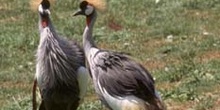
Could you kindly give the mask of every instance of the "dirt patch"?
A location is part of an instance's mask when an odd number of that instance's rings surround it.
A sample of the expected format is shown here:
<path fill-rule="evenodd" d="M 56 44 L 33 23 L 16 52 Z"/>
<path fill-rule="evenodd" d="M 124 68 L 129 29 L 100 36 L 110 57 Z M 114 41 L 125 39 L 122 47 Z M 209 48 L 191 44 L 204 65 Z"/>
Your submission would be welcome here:
<path fill-rule="evenodd" d="M 207 62 L 211 60 L 218 59 L 220 59 L 220 51 L 209 51 L 202 54 L 203 55 L 198 56 L 198 61 L 201 62 Z"/>
<path fill-rule="evenodd" d="M 156 60 L 150 60 L 146 61 L 143 63 L 144 67 L 145 67 L 150 70 L 152 70 L 161 69 L 165 67 L 166 63 L 162 61 Z"/>
<path fill-rule="evenodd" d="M 215 107 L 214 105 L 213 110 L 220 110 L 220 99 L 217 99 L 215 103 Z"/>
<path fill-rule="evenodd" d="M 213 107 L 212 110 L 220 110 L 220 97 L 219 99 L 220 95 L 220 90 L 219 92 L 220 85 L 219 85 L 214 88 L 216 88 L 215 91 L 214 91 L 210 94 L 215 94 L 212 96 L 215 100 L 216 99 Z"/>
<path fill-rule="evenodd" d="M 118 23 L 116 23 L 116 21 L 112 19 L 108 21 L 108 27 L 113 30 L 115 31 L 119 31 L 123 29 L 123 27 Z"/>

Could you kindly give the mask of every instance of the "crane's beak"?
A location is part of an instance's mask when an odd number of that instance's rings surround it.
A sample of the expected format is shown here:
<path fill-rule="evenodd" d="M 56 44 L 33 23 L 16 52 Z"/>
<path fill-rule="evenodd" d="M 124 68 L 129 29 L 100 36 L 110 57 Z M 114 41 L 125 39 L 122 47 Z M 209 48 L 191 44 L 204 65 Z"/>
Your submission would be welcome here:
<path fill-rule="evenodd" d="M 83 11 L 80 9 L 76 11 L 73 15 L 74 16 L 83 15 Z"/>

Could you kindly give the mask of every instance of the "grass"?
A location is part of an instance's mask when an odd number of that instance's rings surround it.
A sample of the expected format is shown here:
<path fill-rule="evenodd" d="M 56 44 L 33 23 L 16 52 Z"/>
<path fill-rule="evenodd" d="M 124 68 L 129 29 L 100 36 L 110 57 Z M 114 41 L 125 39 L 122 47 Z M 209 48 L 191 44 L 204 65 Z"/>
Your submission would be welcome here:
<path fill-rule="evenodd" d="M 220 0 L 214 0 L 209 1 L 205 0 L 172 0 L 166 1 L 162 0 L 156 4 L 154 0 L 141 0 L 137 1 L 131 0 L 108 0 L 108 9 L 105 13 L 100 13 L 94 29 L 94 38 L 99 47 L 129 53 L 139 62 L 143 64 L 152 74 L 156 80 L 156 86 L 167 106 L 168 110 L 215 110 L 220 109 L 220 94 L 219 90 L 220 84 L 220 36 L 220 12 Z M 0 0 L 0 25 L 0 100 L 0 110 L 27 110 L 31 109 L 31 90 L 33 79 L 35 72 L 35 55 L 37 47 L 39 41 L 38 28 L 37 24 L 38 20 L 37 12 L 34 12 L 29 9 L 29 0 Z M 52 20 L 58 32 L 70 39 L 75 39 L 81 42 L 81 38 L 85 23 L 85 19 L 82 17 L 74 18 L 70 15 L 78 8 L 79 1 L 69 0 L 59 1 L 52 6 Z M 94 94 L 93 86 L 91 86 L 85 99 L 84 103 L 80 106 L 79 110 L 98 110 L 105 109 L 99 102 Z"/>

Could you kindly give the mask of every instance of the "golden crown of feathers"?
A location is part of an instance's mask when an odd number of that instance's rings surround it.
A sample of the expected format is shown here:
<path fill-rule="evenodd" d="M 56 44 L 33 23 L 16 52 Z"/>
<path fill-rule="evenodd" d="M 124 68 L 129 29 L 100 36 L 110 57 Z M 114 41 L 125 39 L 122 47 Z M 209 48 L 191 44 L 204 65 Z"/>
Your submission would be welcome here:
<path fill-rule="evenodd" d="M 94 6 L 97 10 L 102 11 L 106 10 L 106 0 L 80 0 L 82 1 L 86 1 L 90 4 Z M 39 5 L 43 0 L 30 0 L 30 6 L 31 10 L 36 11 Z M 51 4 L 56 2 L 54 1 L 56 0 L 46 0 L 49 1 Z"/>
<path fill-rule="evenodd" d="M 38 7 L 43 0 L 30 0 L 30 6 L 31 10 L 36 11 Z M 55 0 L 45 0 L 48 1 L 52 4 L 55 3 Z"/>
<path fill-rule="evenodd" d="M 80 0 L 82 1 L 86 1 L 90 4 L 94 6 L 97 10 L 101 11 L 105 11 L 106 9 L 106 0 Z"/>

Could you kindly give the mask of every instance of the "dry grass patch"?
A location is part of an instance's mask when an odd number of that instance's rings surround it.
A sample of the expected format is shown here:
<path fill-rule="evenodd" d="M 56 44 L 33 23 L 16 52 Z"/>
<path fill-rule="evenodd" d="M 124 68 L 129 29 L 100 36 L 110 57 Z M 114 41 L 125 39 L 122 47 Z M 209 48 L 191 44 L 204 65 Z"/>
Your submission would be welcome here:
<path fill-rule="evenodd" d="M 220 59 L 220 51 L 208 51 L 206 52 L 201 55 L 197 57 L 197 60 L 200 62 L 207 62 L 211 60 Z"/>
<path fill-rule="evenodd" d="M 6 82 L 2 82 L 1 87 L 2 88 L 6 89 L 9 88 L 31 88 L 32 84 L 28 83 L 20 82 L 16 82 L 8 81 Z"/>
<path fill-rule="evenodd" d="M 151 40 L 146 40 L 143 42 L 142 43 L 143 47 L 154 50 L 158 50 L 156 49 L 159 48 L 167 44 L 167 41 L 166 43 L 164 39 L 149 39 Z"/>
<path fill-rule="evenodd" d="M 165 101 L 167 108 L 167 110 L 190 110 L 188 109 L 192 108 L 193 105 L 195 105 L 195 102 L 192 101 L 184 102 L 172 101 L 174 100 L 170 101 Z"/>
<path fill-rule="evenodd" d="M 219 84 L 216 88 L 216 90 L 211 93 L 214 98 L 216 99 L 212 110 L 220 110 L 220 100 L 219 95 L 220 97 L 220 91 L 219 90 L 220 86 Z M 213 96 L 213 94 L 214 94 L 214 95 Z"/>
<path fill-rule="evenodd" d="M 213 17 L 214 14 L 209 11 L 202 10 L 204 11 L 198 10 L 187 10 L 187 12 L 186 10 L 184 14 L 189 18 L 194 19 L 192 20 L 199 19 L 207 19 L 211 17 L 209 16 Z"/>
<path fill-rule="evenodd" d="M 0 11 L 12 10 L 11 6 L 10 5 L 3 2 L 1 2 L 0 7 Z"/>
<path fill-rule="evenodd" d="M 115 44 L 111 43 L 112 44 L 108 43 L 99 43 L 98 46 L 100 49 L 112 50 L 117 48 L 117 46 Z"/>
<path fill-rule="evenodd" d="M 172 83 L 168 82 L 164 82 L 156 85 L 158 86 L 155 88 L 158 88 L 166 90 L 170 90 L 177 87 L 177 85 L 178 87 L 180 83 Z"/>
<path fill-rule="evenodd" d="M 165 67 L 166 65 L 166 63 L 162 61 L 153 59 L 149 60 L 148 60 L 143 63 L 143 64 L 147 69 L 152 70 L 161 69 Z"/>
<path fill-rule="evenodd" d="M 5 19 L 0 19 L 0 23 L 10 22 L 14 22 L 17 21 L 21 19 L 21 16 L 13 16 L 9 17 Z"/>

